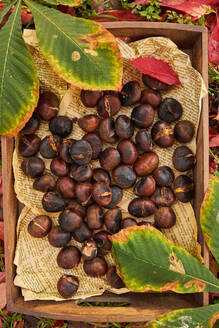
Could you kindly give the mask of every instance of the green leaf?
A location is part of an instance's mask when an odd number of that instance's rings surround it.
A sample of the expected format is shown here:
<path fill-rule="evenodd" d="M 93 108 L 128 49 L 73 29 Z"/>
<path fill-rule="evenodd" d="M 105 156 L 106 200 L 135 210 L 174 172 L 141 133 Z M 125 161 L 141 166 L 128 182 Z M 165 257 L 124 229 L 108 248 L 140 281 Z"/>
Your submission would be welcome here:
<path fill-rule="evenodd" d="M 51 5 L 66 5 L 72 7 L 77 6 L 81 5 L 79 4 L 84 0 L 43 0 L 43 2 L 44 2 Z"/>
<path fill-rule="evenodd" d="M 74 17 L 62 13 L 54 9 L 46 7 L 29 0 L 25 0 L 34 17 L 37 36 L 42 53 L 56 72 L 60 75 L 68 82 L 81 88 L 90 89 L 103 89 L 120 90 L 121 86 L 122 70 L 122 62 L 119 50 L 115 37 L 99 24 L 95 22 L 81 18 Z"/>
<path fill-rule="evenodd" d="M 152 227 L 140 226 L 134 226 L 122 230 L 118 233 L 110 237 L 113 245 L 112 249 L 118 272 L 122 278 L 127 288 L 135 292 L 156 291 L 161 292 L 171 290 L 180 293 L 211 292 L 219 292 L 219 280 L 195 258 L 184 249 L 169 242 L 161 232 Z"/>
<path fill-rule="evenodd" d="M 209 186 L 206 193 L 201 207 L 200 216 L 200 222 L 203 233 L 207 244 L 213 255 L 219 264 L 219 175 L 216 176 L 210 175 Z"/>
<path fill-rule="evenodd" d="M 25 124 L 30 117 L 37 103 L 38 89 L 38 82 L 36 70 L 31 56 L 26 46 L 22 37 L 21 12 L 21 1 L 19 1 L 15 7 L 7 22 L 0 31 L 0 59 L 0 134 L 12 136 L 16 134 Z"/>
<path fill-rule="evenodd" d="M 208 328 L 213 327 L 216 321 L 219 320 L 219 304 L 215 304 L 217 305 L 213 305 L 202 307 L 190 309 L 182 309 L 171 312 L 158 317 L 155 321 L 150 322 L 145 325 L 145 327 L 150 328 L 161 328 L 159 327 L 166 328 Z"/>

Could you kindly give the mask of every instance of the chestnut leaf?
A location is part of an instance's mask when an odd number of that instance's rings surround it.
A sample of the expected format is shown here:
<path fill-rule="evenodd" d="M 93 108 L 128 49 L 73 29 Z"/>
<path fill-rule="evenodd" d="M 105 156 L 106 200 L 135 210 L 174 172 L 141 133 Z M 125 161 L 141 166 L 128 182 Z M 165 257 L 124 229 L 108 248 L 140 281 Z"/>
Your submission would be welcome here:
<path fill-rule="evenodd" d="M 77 6 L 81 5 L 79 4 L 84 0 L 42 0 L 46 3 L 52 5 L 64 5 L 72 7 Z"/>
<path fill-rule="evenodd" d="M 42 5 L 30 0 L 24 0 L 32 14 L 33 14 L 37 37 L 40 47 L 42 53 L 56 72 L 68 82 L 78 87 L 86 89 L 103 89 L 117 90 L 121 89 L 122 65 L 121 55 L 115 37 L 101 25 L 92 21 L 67 15 L 57 10 Z"/>
<path fill-rule="evenodd" d="M 176 246 L 167 240 L 165 236 L 158 230 L 150 226 L 133 226 L 128 228 L 124 229 L 110 237 L 112 244 L 112 251 L 118 272 L 128 289 L 135 292 L 157 291 L 161 292 L 168 291 L 173 291 L 179 293 L 214 292 L 219 293 L 219 280 L 205 267 L 195 258 L 180 246 Z"/>

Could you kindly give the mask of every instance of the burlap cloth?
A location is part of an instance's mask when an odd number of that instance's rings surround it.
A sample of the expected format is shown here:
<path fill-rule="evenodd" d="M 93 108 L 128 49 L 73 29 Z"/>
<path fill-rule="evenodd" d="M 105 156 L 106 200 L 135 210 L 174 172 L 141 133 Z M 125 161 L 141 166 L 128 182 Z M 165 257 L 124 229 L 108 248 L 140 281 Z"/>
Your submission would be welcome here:
<path fill-rule="evenodd" d="M 43 193 L 32 189 L 33 180 L 25 176 L 20 168 L 22 158 L 18 153 L 17 148 L 19 137 L 17 137 L 13 160 L 13 164 L 15 180 L 15 191 L 19 200 L 26 205 L 19 218 L 17 226 L 17 247 L 14 262 L 17 267 L 17 274 L 15 278 L 15 285 L 20 286 L 25 300 L 61 300 L 56 287 L 59 278 L 63 273 L 74 274 L 79 278 L 80 284 L 78 291 L 73 299 L 83 299 L 90 296 L 99 295 L 108 290 L 118 293 L 123 293 L 129 291 L 125 289 L 115 290 L 108 285 L 105 277 L 99 278 L 91 278 L 84 273 L 82 260 L 77 268 L 70 270 L 66 270 L 59 268 L 56 262 L 57 253 L 61 250 L 51 246 L 46 237 L 42 239 L 37 239 L 30 236 L 27 231 L 27 225 L 37 214 L 47 213 L 56 225 L 58 214 L 49 214 L 42 209 L 41 202 Z M 123 83 L 133 80 L 138 80 L 142 88 L 146 88 L 141 81 L 142 74 L 130 63 L 129 59 L 140 56 L 150 56 L 167 61 L 177 73 L 182 84 L 174 86 L 170 90 L 162 92 L 162 97 L 174 97 L 183 105 L 182 119 L 188 119 L 194 123 L 197 131 L 200 111 L 200 99 L 207 92 L 201 76 L 192 66 L 188 55 L 179 50 L 171 40 L 161 37 L 154 37 L 138 41 L 128 45 L 118 40 L 124 63 Z M 40 53 L 34 31 L 26 30 L 24 35 L 26 43 L 30 46 L 38 71 L 41 88 L 45 90 L 52 90 L 61 98 L 60 115 L 66 115 L 71 118 L 77 118 L 90 113 L 96 113 L 96 109 L 85 108 L 80 100 L 80 90 L 72 86 L 67 90 L 67 84 L 54 73 Z M 201 249 L 197 241 L 197 227 L 193 209 L 190 203 L 182 203 L 177 201 L 173 206 L 177 218 L 176 225 L 170 229 L 163 230 L 164 235 L 176 244 L 182 246 L 201 261 Z M 179 144 L 176 141 L 170 149 L 164 149 L 154 146 L 154 150 L 159 156 L 159 165 L 167 165 L 173 168 L 175 175 L 180 175 L 172 166 L 172 153 Z M 123 217 L 130 216 L 127 211 L 128 204 L 135 196 L 131 189 L 125 191 L 120 207 L 122 209 Z M 85 134 L 75 122 L 71 137 L 79 139 Z M 42 138 L 49 133 L 47 123 L 42 122 L 37 134 Z M 125 114 L 130 116 L 132 107 L 126 107 L 121 109 L 118 115 Z M 195 137 L 188 146 L 195 152 L 196 148 Z M 105 260 L 110 264 L 114 262 L 110 253 Z M 81 248 L 81 244 L 72 240 L 71 244 Z M 99 166 L 97 161 L 92 161 L 93 168 Z M 50 160 L 46 160 L 46 167 L 49 168 Z M 153 221 L 153 216 L 146 219 Z M 104 143 L 104 148 L 110 145 Z"/>

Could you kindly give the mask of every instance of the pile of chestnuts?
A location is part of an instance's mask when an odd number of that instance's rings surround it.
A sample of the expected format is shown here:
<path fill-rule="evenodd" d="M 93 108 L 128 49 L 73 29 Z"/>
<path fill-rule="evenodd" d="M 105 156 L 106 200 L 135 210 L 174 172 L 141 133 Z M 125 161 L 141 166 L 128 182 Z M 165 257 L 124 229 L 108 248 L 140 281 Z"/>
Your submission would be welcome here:
<path fill-rule="evenodd" d="M 75 140 L 69 137 L 74 127 L 75 122 L 66 116 L 58 116 L 59 100 L 53 92 L 45 92 L 41 94 L 37 107 L 32 117 L 20 133 L 18 149 L 20 153 L 24 158 L 21 167 L 24 174 L 33 179 L 33 188 L 44 193 L 42 200 L 42 208 L 48 212 L 60 212 L 58 220 L 59 225 L 53 226 L 50 218 L 46 215 L 39 215 L 28 224 L 28 232 L 34 237 L 39 238 L 47 236 L 50 244 L 61 249 L 57 257 L 57 265 L 64 269 L 74 269 L 83 259 L 83 267 L 86 274 L 92 277 L 100 277 L 106 275 L 108 283 L 115 288 L 120 288 L 124 285 L 114 266 L 108 268 L 107 262 L 104 257 L 111 251 L 111 242 L 109 236 L 116 233 L 122 229 L 135 225 L 150 224 L 143 221 L 139 222 L 139 218 L 145 218 L 154 214 L 154 226 L 164 229 L 173 227 L 176 222 L 176 215 L 171 207 L 175 201 L 188 202 L 193 198 L 194 190 L 194 184 L 190 177 L 186 174 L 179 175 L 176 179 L 173 170 L 167 166 L 159 166 L 159 157 L 153 150 L 153 144 L 163 148 L 171 147 L 175 140 L 183 144 L 175 149 L 173 156 L 173 167 L 180 172 L 186 172 L 194 167 L 196 159 L 190 148 L 184 145 L 192 140 L 195 132 L 193 123 L 187 120 L 180 120 L 183 110 L 181 105 L 176 99 L 166 98 L 162 100 L 159 90 L 165 90 L 169 86 L 143 74 L 143 82 L 149 88 L 142 91 L 137 81 L 131 81 L 125 84 L 120 92 L 81 90 L 81 101 L 85 107 L 97 107 L 97 114 L 89 114 L 77 120 L 78 125 L 85 133 L 81 140 Z M 57 286 L 60 295 L 65 298 L 72 297 L 77 291 L 79 284 L 78 278 L 71 275 L 63 275 L 59 280 Z M 123 189 L 133 188 L 133 192 L 136 197 L 129 203 L 128 210 L 131 216 L 123 219 L 119 205 L 123 196 Z M 35 133 L 39 128 L 41 119 L 48 122 L 50 134 L 41 140 Z M 118 115 L 114 120 L 113 115 L 118 114 L 122 106 L 132 106 L 130 118 L 126 115 Z M 72 238 L 82 245 L 81 249 L 75 246 L 67 245 Z M 50 172 L 46 172 L 44 159 L 51 159 Z M 92 161 L 99 159 L 100 168 L 92 168 Z M 154 122 L 156 109 L 160 121 Z M 113 144 L 105 149 L 103 143 Z M 170 124 L 177 121 L 174 128 Z"/>

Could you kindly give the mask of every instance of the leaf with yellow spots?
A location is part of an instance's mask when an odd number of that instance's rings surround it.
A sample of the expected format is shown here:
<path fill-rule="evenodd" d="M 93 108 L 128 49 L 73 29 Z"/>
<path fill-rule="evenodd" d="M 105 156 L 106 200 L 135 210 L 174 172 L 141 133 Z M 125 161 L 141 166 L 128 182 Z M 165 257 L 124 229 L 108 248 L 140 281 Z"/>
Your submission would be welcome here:
<path fill-rule="evenodd" d="M 49 8 L 31 0 L 24 0 L 32 13 L 36 29 L 36 33 L 40 47 L 42 53 L 56 72 L 68 82 L 80 88 L 96 90 L 100 89 L 105 90 L 120 90 L 122 77 L 122 58 L 115 37 L 100 24 L 93 21 L 64 14 L 61 12 L 52 8 Z"/>
<path fill-rule="evenodd" d="M 133 226 L 122 230 L 116 234 L 110 237 L 112 244 L 112 251 L 118 272 L 128 289 L 135 292 L 156 291 L 162 292 L 167 291 L 173 291 L 179 293 L 214 292 L 219 293 L 219 280 L 205 267 L 195 258 L 184 249 L 169 242 L 161 232 L 150 226 Z"/>

